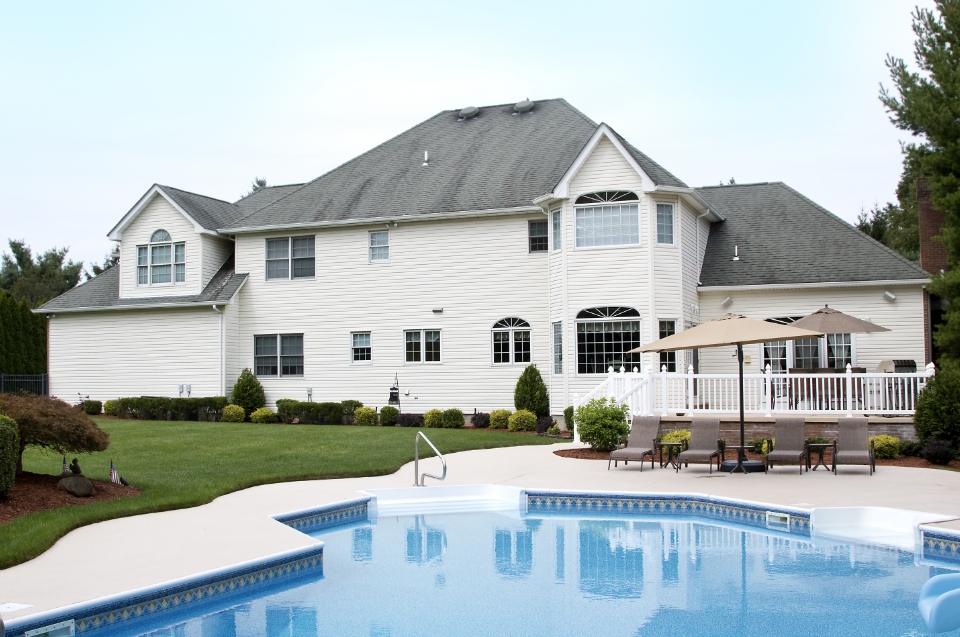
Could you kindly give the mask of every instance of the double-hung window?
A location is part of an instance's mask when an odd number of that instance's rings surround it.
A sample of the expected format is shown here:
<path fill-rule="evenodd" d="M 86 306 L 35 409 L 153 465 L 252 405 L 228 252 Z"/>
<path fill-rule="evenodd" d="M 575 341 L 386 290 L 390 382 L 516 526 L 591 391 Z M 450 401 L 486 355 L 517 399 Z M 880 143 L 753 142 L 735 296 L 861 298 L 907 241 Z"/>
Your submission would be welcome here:
<path fill-rule="evenodd" d="M 636 308 L 609 306 L 592 308 L 578 312 L 576 325 L 577 337 L 577 374 L 605 374 L 610 366 L 619 371 L 620 366 L 630 369 L 642 366 L 642 355 L 627 353 L 642 344 L 640 315 Z"/>
<path fill-rule="evenodd" d="M 674 245 L 674 205 L 667 203 L 659 203 L 656 205 L 657 215 L 656 221 L 657 223 L 657 243 L 663 245 Z"/>
<path fill-rule="evenodd" d="M 855 366 L 855 350 L 853 334 L 829 334 L 820 337 L 788 341 L 765 343 L 761 345 L 761 370 L 769 365 L 773 373 L 784 373 L 791 369 L 801 371 L 828 368 L 843 370 L 848 364 Z M 769 322 L 788 325 L 800 319 L 800 316 L 785 316 L 765 319 Z"/>
<path fill-rule="evenodd" d="M 441 363 L 441 330 L 408 330 L 404 332 L 405 362 L 410 363 Z"/>
<path fill-rule="evenodd" d="M 575 246 L 581 248 L 632 245 L 640 245 L 639 198 L 635 193 L 627 191 L 604 191 L 580 196 L 575 203 Z"/>
<path fill-rule="evenodd" d="M 563 372 L 563 337 L 562 322 L 556 322 L 552 324 L 553 332 L 553 373 L 560 376 Z"/>
<path fill-rule="evenodd" d="M 371 363 L 372 357 L 371 336 L 370 332 L 356 332 L 351 334 L 352 344 L 352 363 Z"/>
<path fill-rule="evenodd" d="M 667 372 L 677 372 L 677 351 L 664 351 L 659 354 L 659 372 L 665 367 Z M 676 320 L 659 320 L 659 338 L 664 338 L 676 334 Z"/>
<path fill-rule="evenodd" d="M 845 369 L 848 364 L 853 365 L 852 338 L 850 333 L 845 334 L 826 334 L 827 367 L 837 369 Z"/>
<path fill-rule="evenodd" d="M 549 250 L 548 233 L 548 225 L 546 221 L 531 221 L 528 223 L 529 243 L 529 252 L 544 252 Z"/>
<path fill-rule="evenodd" d="M 174 243 L 169 233 L 162 229 L 154 232 L 151 236 L 149 244 L 144 246 L 137 246 L 137 284 L 141 286 L 150 285 L 166 285 L 185 282 L 185 242 Z"/>
<path fill-rule="evenodd" d="M 492 328 L 492 364 L 530 363 L 531 358 L 531 351 L 530 326 L 525 320 L 513 317 L 500 320 Z"/>
<path fill-rule="evenodd" d="M 562 249 L 562 213 L 561 209 L 556 209 L 552 211 L 553 237 L 553 250 L 556 251 Z"/>
<path fill-rule="evenodd" d="M 315 274 L 315 236 L 299 236 L 295 237 L 272 238 L 266 240 L 266 280 L 274 280 L 313 278 Z"/>
<path fill-rule="evenodd" d="M 255 336 L 254 350 L 255 358 L 254 363 L 256 376 L 278 376 L 282 377 L 297 376 L 302 377 L 304 373 L 303 334 L 272 334 Z"/>
<path fill-rule="evenodd" d="M 389 231 L 375 231 L 369 233 L 369 262 L 380 262 L 389 261 Z"/>

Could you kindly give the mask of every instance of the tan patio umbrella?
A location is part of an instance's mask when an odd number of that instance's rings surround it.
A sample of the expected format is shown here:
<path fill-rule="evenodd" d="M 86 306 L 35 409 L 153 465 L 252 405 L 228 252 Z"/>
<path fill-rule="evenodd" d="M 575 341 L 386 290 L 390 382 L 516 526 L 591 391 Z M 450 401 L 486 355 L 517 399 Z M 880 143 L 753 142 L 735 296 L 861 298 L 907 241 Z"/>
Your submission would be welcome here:
<path fill-rule="evenodd" d="M 891 331 L 889 329 L 854 317 L 837 310 L 832 309 L 826 306 L 801 319 L 792 323 L 793 327 L 812 330 L 826 334 L 870 333 Z"/>
<path fill-rule="evenodd" d="M 743 369 L 743 345 L 747 344 L 821 337 L 823 332 L 748 318 L 734 314 L 727 314 L 710 321 L 629 351 L 631 353 L 670 351 L 732 345 L 736 345 L 739 365 L 740 405 L 740 433 L 741 437 L 737 463 L 732 472 L 746 473 L 743 463 L 744 459 L 744 392 Z"/>

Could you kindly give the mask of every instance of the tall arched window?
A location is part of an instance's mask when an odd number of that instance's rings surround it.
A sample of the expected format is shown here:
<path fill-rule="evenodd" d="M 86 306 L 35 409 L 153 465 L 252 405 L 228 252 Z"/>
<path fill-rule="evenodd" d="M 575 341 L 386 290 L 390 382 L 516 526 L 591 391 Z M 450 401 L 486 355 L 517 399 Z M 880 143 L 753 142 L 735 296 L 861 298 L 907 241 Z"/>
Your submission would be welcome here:
<path fill-rule="evenodd" d="M 137 282 L 139 286 L 179 284 L 185 282 L 185 242 L 174 243 L 170 235 L 166 230 L 158 229 L 152 233 L 148 245 L 137 246 Z"/>
<path fill-rule="evenodd" d="M 639 206 L 639 198 L 636 193 L 629 191 L 601 191 L 582 195 L 575 200 L 575 239 L 577 248 L 584 248 L 640 244 Z"/>
<path fill-rule="evenodd" d="M 642 354 L 627 354 L 628 351 L 641 345 L 641 323 L 640 314 L 635 308 L 620 306 L 604 306 L 582 310 L 577 316 L 577 374 L 604 374 L 611 365 L 617 370 L 622 366 L 627 368 L 642 367 Z"/>
<path fill-rule="evenodd" d="M 510 316 L 499 321 L 492 327 L 492 364 L 530 363 L 531 359 L 531 333 L 529 323 L 522 319 Z"/>

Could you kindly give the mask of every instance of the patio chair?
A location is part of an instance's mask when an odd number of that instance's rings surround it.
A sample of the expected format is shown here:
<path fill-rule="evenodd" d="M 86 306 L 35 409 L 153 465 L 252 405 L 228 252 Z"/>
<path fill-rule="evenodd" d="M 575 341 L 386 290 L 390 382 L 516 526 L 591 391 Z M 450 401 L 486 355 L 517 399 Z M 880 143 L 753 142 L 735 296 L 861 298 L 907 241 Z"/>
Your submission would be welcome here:
<path fill-rule="evenodd" d="M 868 419 L 864 417 L 845 418 L 841 417 L 838 423 L 838 435 L 834 444 L 833 471 L 836 475 L 838 465 L 867 465 L 871 475 L 875 472 L 875 461 L 874 442 L 869 440 L 868 431 Z"/>
<path fill-rule="evenodd" d="M 808 454 L 804 437 L 804 418 L 789 417 L 776 419 L 773 439 L 768 439 L 768 451 L 765 461 L 765 473 L 776 464 L 787 465 L 799 464 L 802 475 Z M 776 448 L 773 446 L 775 438 Z"/>
<path fill-rule="evenodd" d="M 654 451 L 656 447 L 656 439 L 659 433 L 660 423 L 660 416 L 651 416 L 643 417 L 637 416 L 633 419 L 631 428 L 625 446 L 621 446 L 624 437 L 619 438 L 616 450 L 611 451 L 608 463 L 608 471 L 612 461 L 615 468 L 618 461 L 623 461 L 626 465 L 629 460 L 636 460 L 640 462 L 641 473 L 643 471 L 643 458 L 649 455 L 652 469 L 654 464 Z"/>
<path fill-rule="evenodd" d="M 716 458 L 719 471 L 721 460 L 721 441 L 719 437 L 719 430 L 720 422 L 718 418 L 694 418 L 691 424 L 691 436 L 688 450 L 679 453 L 676 470 L 679 471 L 681 464 L 687 466 L 691 463 L 708 463 L 712 475 L 713 459 Z"/>

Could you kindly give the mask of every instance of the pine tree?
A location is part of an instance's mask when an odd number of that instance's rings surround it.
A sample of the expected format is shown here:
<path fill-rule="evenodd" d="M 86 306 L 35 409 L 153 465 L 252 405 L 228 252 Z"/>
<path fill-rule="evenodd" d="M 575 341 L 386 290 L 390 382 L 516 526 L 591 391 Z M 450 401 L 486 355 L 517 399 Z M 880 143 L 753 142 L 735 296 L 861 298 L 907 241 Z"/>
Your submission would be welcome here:
<path fill-rule="evenodd" d="M 515 409 L 520 410 L 527 410 L 534 413 L 538 418 L 549 416 L 549 401 L 548 392 L 536 365 L 528 365 L 518 379 L 515 389 Z"/>
<path fill-rule="evenodd" d="M 0 291 L 0 373 L 6 373 L 7 363 L 6 332 L 7 328 L 5 320 L 5 309 L 8 302 L 8 295 L 2 291 Z"/>
<path fill-rule="evenodd" d="M 889 55 L 886 62 L 898 95 L 881 88 L 880 99 L 888 111 L 893 124 L 917 137 L 921 141 L 903 145 L 905 173 L 916 170 L 916 174 L 929 175 L 933 206 L 944 212 L 945 218 L 942 234 L 950 268 L 942 277 L 936 276 L 928 289 L 948 301 L 942 324 L 937 327 L 934 337 L 945 357 L 960 361 L 960 101 L 957 97 L 960 93 L 960 0 L 936 0 L 934 9 L 916 9 L 913 15 L 913 30 L 917 37 L 914 47 L 914 60 L 922 73 L 909 70 L 904 60 Z"/>
<path fill-rule="evenodd" d="M 265 406 L 265 394 L 262 386 L 258 379 L 254 376 L 248 367 L 242 371 L 234 386 L 231 397 L 232 403 L 244 408 L 247 418 L 254 411 Z"/>

